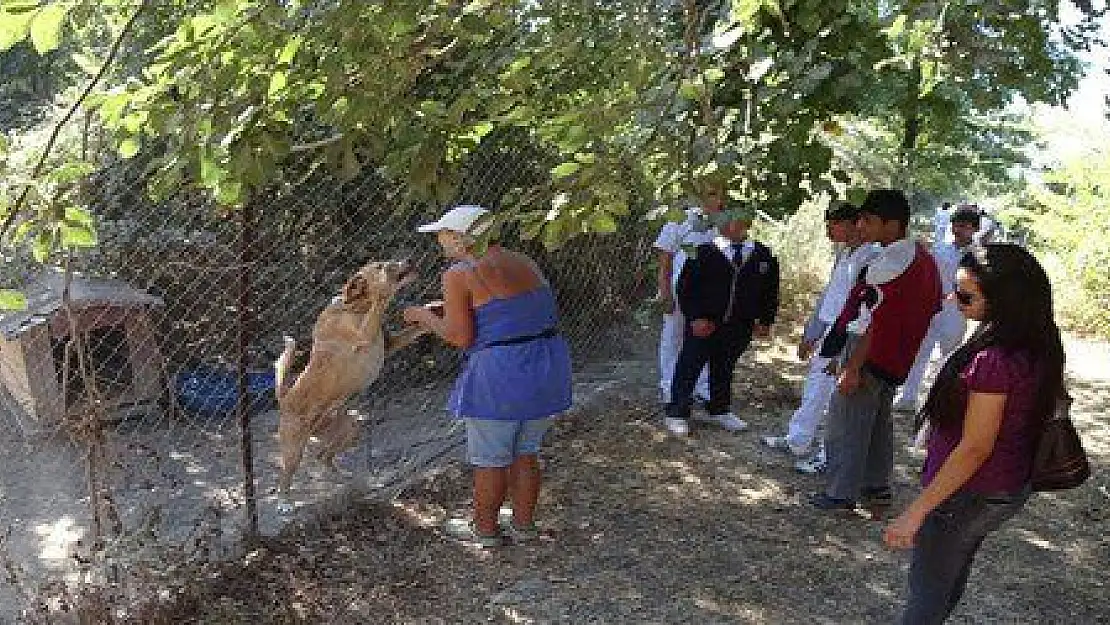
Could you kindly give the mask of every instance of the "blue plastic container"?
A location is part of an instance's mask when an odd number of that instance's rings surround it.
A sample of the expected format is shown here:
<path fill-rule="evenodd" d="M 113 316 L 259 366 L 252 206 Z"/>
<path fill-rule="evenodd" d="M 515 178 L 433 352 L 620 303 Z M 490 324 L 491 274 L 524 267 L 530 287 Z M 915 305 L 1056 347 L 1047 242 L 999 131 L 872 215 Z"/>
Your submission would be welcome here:
<path fill-rule="evenodd" d="M 226 418 L 235 415 L 238 398 L 238 383 L 236 371 L 215 367 L 200 366 L 182 370 L 175 379 L 175 389 L 178 405 L 187 413 L 206 419 Z M 272 371 L 248 371 L 248 384 L 247 393 L 249 401 L 248 408 L 252 415 L 272 408 L 275 403 L 274 397 L 275 375 Z"/>

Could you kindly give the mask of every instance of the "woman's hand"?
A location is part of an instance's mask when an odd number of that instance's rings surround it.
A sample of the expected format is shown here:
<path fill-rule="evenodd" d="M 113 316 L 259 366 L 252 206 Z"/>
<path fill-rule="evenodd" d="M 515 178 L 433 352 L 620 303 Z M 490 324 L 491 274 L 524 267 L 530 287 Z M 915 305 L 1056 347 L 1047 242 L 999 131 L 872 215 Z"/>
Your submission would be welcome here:
<path fill-rule="evenodd" d="M 695 337 L 702 338 L 706 338 L 713 334 L 716 329 L 715 323 L 708 319 L 700 318 L 694 320 L 691 324 L 691 332 Z"/>
<path fill-rule="evenodd" d="M 815 351 L 816 341 L 807 341 L 803 340 L 799 342 L 796 354 L 799 361 L 808 361 Z"/>
<path fill-rule="evenodd" d="M 845 367 L 840 373 L 837 383 L 837 387 L 841 394 L 846 395 L 850 395 L 856 392 L 861 387 L 861 375 L 859 369 L 852 367 Z"/>
<path fill-rule="evenodd" d="M 884 544 L 893 549 L 913 549 L 916 536 L 925 518 L 906 511 L 884 528 L 883 536 Z"/>

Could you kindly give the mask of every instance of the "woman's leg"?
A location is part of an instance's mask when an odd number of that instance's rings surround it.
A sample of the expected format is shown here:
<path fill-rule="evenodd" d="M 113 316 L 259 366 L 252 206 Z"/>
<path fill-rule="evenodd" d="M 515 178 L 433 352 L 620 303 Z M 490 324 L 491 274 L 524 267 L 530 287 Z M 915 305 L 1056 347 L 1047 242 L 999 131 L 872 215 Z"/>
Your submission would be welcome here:
<path fill-rule="evenodd" d="M 498 512 L 506 496 L 509 478 L 510 469 L 506 467 L 488 468 L 475 467 L 473 481 L 474 515 L 475 528 L 478 533 L 485 536 L 492 536 L 499 533 Z"/>
<path fill-rule="evenodd" d="M 984 538 L 1019 511 L 1028 497 L 1028 494 L 991 498 L 970 494 L 957 494 L 942 504 L 927 517 L 918 533 L 909 573 L 909 597 L 902 620 L 902 625 L 933 625 L 943 623 L 959 602 L 964 592 L 974 557 Z"/>
<path fill-rule="evenodd" d="M 529 527 L 534 521 L 534 514 L 539 495 L 542 478 L 542 473 L 537 454 L 519 455 L 510 468 L 511 496 L 513 514 L 512 523 L 518 527 Z"/>
<path fill-rule="evenodd" d="M 538 456 L 544 437 L 553 422 L 551 418 L 521 421 L 514 447 L 515 458 L 510 468 L 510 493 L 513 511 L 513 524 L 519 528 L 531 527 L 534 521 L 534 514 L 540 491 L 542 479 L 542 470 Z"/>
<path fill-rule="evenodd" d="M 508 493 L 511 466 L 513 462 L 513 443 L 517 429 L 517 422 L 485 419 L 466 419 L 467 433 L 468 459 L 473 468 L 473 497 L 474 501 L 473 520 L 476 533 L 485 536 L 499 535 L 498 512 Z"/>

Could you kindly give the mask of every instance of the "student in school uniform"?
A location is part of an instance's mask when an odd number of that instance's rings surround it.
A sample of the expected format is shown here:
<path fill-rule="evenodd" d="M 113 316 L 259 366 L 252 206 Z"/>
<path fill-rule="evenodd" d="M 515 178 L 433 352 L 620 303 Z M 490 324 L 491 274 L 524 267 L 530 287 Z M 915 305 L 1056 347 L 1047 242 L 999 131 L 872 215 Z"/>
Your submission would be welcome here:
<path fill-rule="evenodd" d="M 826 440 L 828 461 L 826 489 L 811 496 L 811 504 L 822 510 L 853 509 L 858 505 L 873 509 L 889 507 L 893 499 L 892 488 L 894 449 L 893 405 L 896 388 L 905 381 L 932 318 L 941 307 L 941 283 L 937 266 L 926 247 L 908 237 L 907 230 L 911 212 L 908 200 L 900 190 L 884 189 L 871 191 L 861 206 L 860 228 L 864 239 L 882 245 L 880 252 L 869 262 L 854 286 L 842 313 L 822 345 L 822 356 L 838 357 L 837 389 L 830 404 Z M 854 344 L 847 344 L 848 326 L 864 307 L 871 312 L 867 328 Z"/>
<path fill-rule="evenodd" d="M 666 408 L 666 426 L 671 433 L 680 436 L 688 435 L 695 383 L 699 372 L 707 363 L 709 368 L 709 400 L 706 407 L 708 414 L 699 419 L 733 432 L 745 429 L 748 425 L 732 412 L 731 384 L 737 360 L 748 347 L 754 336 L 768 336 L 779 307 L 779 264 L 767 245 L 749 239 L 752 212 L 742 207 L 732 207 L 729 212 L 732 219 L 722 226 L 718 239 L 697 246 L 680 274 L 677 289 L 679 308 L 685 319 L 684 338 L 675 369 L 671 399 Z"/>
<path fill-rule="evenodd" d="M 769 447 L 790 452 L 795 457 L 795 467 L 800 473 L 814 474 L 824 470 L 826 459 L 823 441 L 816 435 L 824 421 L 829 402 L 835 387 L 836 378 L 829 372 L 830 359 L 820 355 L 820 345 L 826 333 L 836 320 L 842 309 L 861 269 L 878 251 L 873 244 L 863 242 L 856 221 L 859 214 L 859 208 L 845 201 L 829 207 L 826 213 L 827 234 L 831 242 L 843 246 L 837 251 L 829 282 L 821 294 L 810 320 L 806 323 L 798 350 L 799 360 L 809 360 L 809 370 L 803 386 L 801 402 L 791 417 L 785 434 L 764 436 L 763 441 Z M 852 325 L 851 331 L 859 335 L 865 326 L 865 321 Z"/>

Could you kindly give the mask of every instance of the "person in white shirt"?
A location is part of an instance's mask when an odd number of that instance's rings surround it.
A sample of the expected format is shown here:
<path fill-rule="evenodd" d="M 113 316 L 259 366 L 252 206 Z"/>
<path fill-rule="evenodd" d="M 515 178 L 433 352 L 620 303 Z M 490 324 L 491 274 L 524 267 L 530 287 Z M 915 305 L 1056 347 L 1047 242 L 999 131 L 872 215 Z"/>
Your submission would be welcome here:
<path fill-rule="evenodd" d="M 962 342 L 966 332 L 966 319 L 959 311 L 952 296 L 955 289 L 956 273 L 961 259 L 974 243 L 981 226 L 981 215 L 977 207 L 962 204 L 951 216 L 952 242 L 934 244 L 932 251 L 941 279 L 944 299 L 942 308 L 932 319 L 928 333 L 923 341 L 895 405 L 896 410 L 914 412 L 917 408 L 917 398 L 935 349 L 940 349 L 938 364 L 942 364 Z"/>
<path fill-rule="evenodd" d="M 712 222 L 712 215 L 719 213 L 723 206 L 724 192 L 719 186 L 707 185 L 702 195 L 702 206 L 688 209 L 685 222 L 668 222 L 662 228 L 654 244 L 658 253 L 657 298 L 663 311 L 663 318 L 659 346 L 659 384 L 662 402 L 666 404 L 672 400 L 671 391 L 675 368 L 683 339 L 685 323 L 681 312 L 676 303 L 676 283 L 686 259 L 684 248 L 691 249 L 713 240 L 719 236 L 718 230 Z M 709 397 L 708 366 L 701 371 L 695 387 L 695 396 L 706 402 Z"/>
<path fill-rule="evenodd" d="M 982 245 L 994 242 L 998 242 L 1003 235 L 1002 228 L 998 221 L 985 211 L 986 210 L 978 210 L 980 218 L 980 224 L 978 229 L 974 236 L 975 244 Z"/>
<path fill-rule="evenodd" d="M 795 469 L 805 473 L 817 473 L 823 469 L 825 462 L 824 446 L 817 436 L 835 387 L 835 377 L 828 372 L 830 359 L 820 356 L 817 349 L 828 330 L 837 319 L 861 270 L 877 251 L 874 245 L 862 243 L 857 224 L 858 208 L 849 203 L 841 203 L 826 210 L 827 235 L 832 243 L 844 245 L 837 253 L 828 284 L 819 297 L 814 312 L 804 328 L 803 335 L 798 347 L 798 359 L 803 360 L 809 359 L 809 370 L 803 387 L 801 403 L 791 417 L 786 434 L 763 436 L 763 443 L 773 448 L 788 451 L 796 457 Z M 861 334 L 865 326 L 852 327 L 853 333 Z"/>
<path fill-rule="evenodd" d="M 935 245 L 943 242 L 947 242 L 949 238 L 950 228 L 951 209 L 952 205 L 948 202 L 944 202 L 941 206 L 936 209 L 934 215 L 934 232 L 933 241 Z"/>

